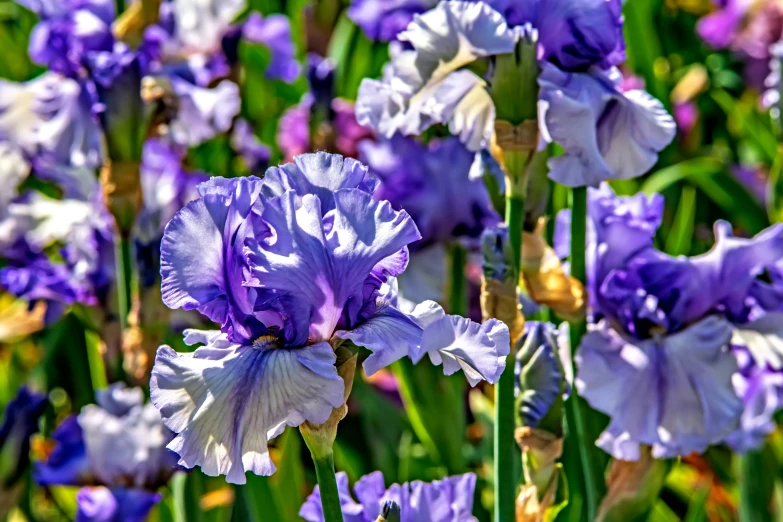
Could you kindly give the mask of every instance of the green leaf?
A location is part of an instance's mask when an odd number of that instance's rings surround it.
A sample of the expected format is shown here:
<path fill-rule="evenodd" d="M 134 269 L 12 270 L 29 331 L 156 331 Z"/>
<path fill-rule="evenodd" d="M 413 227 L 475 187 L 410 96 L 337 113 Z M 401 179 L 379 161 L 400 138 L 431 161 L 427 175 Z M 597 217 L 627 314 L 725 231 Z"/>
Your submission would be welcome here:
<path fill-rule="evenodd" d="M 706 504 L 709 497 L 710 487 L 710 483 L 706 483 L 696 490 L 696 491 L 688 505 L 688 509 L 685 517 L 684 522 L 707 522 Z"/>
<path fill-rule="evenodd" d="M 768 113 L 760 114 L 755 101 L 751 104 L 737 102 L 727 91 L 720 89 L 715 89 L 710 92 L 711 97 L 721 108 L 729 118 L 729 130 L 735 127 L 738 132 L 755 141 L 766 157 L 766 162 L 771 164 L 776 157 L 778 148 L 777 140 Z"/>
<path fill-rule="evenodd" d="M 687 181 L 695 186 L 726 213 L 726 218 L 751 233 L 757 233 L 769 225 L 769 221 L 766 212 L 741 183 L 726 172 L 724 164 L 719 159 L 708 157 L 703 157 L 684 161 L 670 167 L 660 170 L 648 177 L 642 186 L 642 191 L 648 194 L 659 193 L 681 181 Z"/>
<path fill-rule="evenodd" d="M 415 365 L 406 358 L 393 364 L 392 370 L 397 376 L 405 408 L 415 433 L 427 449 L 434 462 L 445 468 L 449 474 L 459 474 L 465 471 L 463 448 L 466 426 L 466 422 L 461 387 L 451 384 L 454 379 L 464 379 L 463 375 L 444 376 L 441 368 L 428 364 Z"/>
<path fill-rule="evenodd" d="M 739 487 L 739 522 L 761 522 L 771 520 L 773 514 L 771 509 L 774 490 L 774 479 L 777 462 L 770 446 L 766 444 L 761 450 L 751 450 L 742 455 L 737 456 L 739 475 L 737 482 Z"/>
<path fill-rule="evenodd" d="M 690 252 L 692 242 L 694 226 L 696 206 L 696 190 L 691 186 L 686 185 L 682 189 L 680 200 L 675 217 L 666 239 L 665 248 L 665 252 L 673 256 L 686 255 Z"/>
<path fill-rule="evenodd" d="M 656 15 L 661 12 L 662 7 L 658 0 L 635 0 L 630 2 L 626 2 L 624 7 L 625 25 L 625 38 L 627 45 L 628 62 L 632 69 L 644 78 L 647 91 L 661 101 L 668 109 L 670 106 L 669 94 L 666 86 L 656 73 L 655 63 L 659 59 L 663 59 L 664 55 L 659 32 L 655 26 Z"/>
<path fill-rule="evenodd" d="M 304 468 L 301 457 L 302 441 L 299 431 L 295 429 L 287 429 L 278 439 L 278 447 L 282 454 L 277 466 L 278 470 L 272 478 L 274 494 L 283 520 L 296 520 L 299 509 L 306 499 L 305 490 Z"/>

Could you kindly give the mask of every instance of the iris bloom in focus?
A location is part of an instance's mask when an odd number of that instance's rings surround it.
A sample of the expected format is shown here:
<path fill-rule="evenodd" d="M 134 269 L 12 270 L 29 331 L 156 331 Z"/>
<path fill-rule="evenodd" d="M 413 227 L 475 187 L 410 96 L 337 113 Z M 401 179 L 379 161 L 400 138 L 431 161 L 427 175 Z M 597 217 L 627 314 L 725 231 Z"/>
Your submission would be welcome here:
<path fill-rule="evenodd" d="M 508 328 L 494 319 L 480 325 L 458 316 L 448 316 L 436 303 L 425 303 L 408 315 L 396 309 L 392 280 L 406 268 L 408 256 L 406 245 L 421 237 L 407 212 L 394 210 L 388 202 L 373 200 L 374 181 L 360 162 L 320 152 L 296 157 L 294 163 L 268 169 L 263 180 L 253 177 L 230 179 L 214 178 L 198 187 L 200 197 L 183 208 L 167 226 L 161 247 L 162 300 L 171 308 L 197 310 L 220 325 L 220 331 L 185 331 L 186 344 L 204 344 L 193 353 L 178 354 L 166 346 L 159 348 L 151 380 L 151 397 L 169 428 L 178 434 L 168 447 L 180 455 L 180 464 L 186 467 L 200 466 L 206 475 L 226 474 L 228 482 L 245 483 L 245 471 L 269 476 L 275 469 L 266 444 L 287 426 L 299 426 L 302 422 L 323 423 L 344 401 L 344 384 L 335 367 L 335 348 L 348 340 L 373 352 L 363 363 L 368 375 L 407 355 L 417 362 L 426 354 L 449 375 L 462 368 L 472 385 L 483 379 L 495 383 L 504 367 L 509 347 Z"/>

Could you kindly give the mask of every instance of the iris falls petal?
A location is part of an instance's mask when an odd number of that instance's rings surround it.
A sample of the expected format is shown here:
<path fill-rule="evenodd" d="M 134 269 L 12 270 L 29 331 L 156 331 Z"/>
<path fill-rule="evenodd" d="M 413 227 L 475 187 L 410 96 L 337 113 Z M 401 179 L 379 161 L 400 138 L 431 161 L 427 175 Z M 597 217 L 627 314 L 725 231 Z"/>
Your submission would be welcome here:
<path fill-rule="evenodd" d="M 199 465 L 208 476 L 225 475 L 230 483 L 245 484 L 245 472 L 250 471 L 260 475 L 269 475 L 276 471 L 267 447 L 268 440 L 276 436 L 286 425 L 297 426 L 306 420 L 315 423 L 324 423 L 333 409 L 343 403 L 343 383 L 334 365 L 336 357 L 329 343 L 321 343 L 297 349 L 279 349 L 267 343 L 258 342 L 246 346 L 235 344 L 218 348 L 208 345 L 190 354 L 178 354 L 165 345 L 159 349 L 151 379 L 151 400 L 160 409 L 165 425 L 178 434 L 168 447 L 180 455 L 180 464 L 189 468 Z"/>

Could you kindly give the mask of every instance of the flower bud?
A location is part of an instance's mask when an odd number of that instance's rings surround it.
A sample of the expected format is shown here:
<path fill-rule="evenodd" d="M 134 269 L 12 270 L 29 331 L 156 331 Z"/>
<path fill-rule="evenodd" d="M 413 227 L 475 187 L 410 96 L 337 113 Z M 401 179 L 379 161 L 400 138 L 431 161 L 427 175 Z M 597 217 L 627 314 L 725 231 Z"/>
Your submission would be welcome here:
<path fill-rule="evenodd" d="M 381 512 L 375 522 L 400 522 L 400 514 L 401 510 L 399 504 L 391 500 L 387 500 L 382 504 Z"/>

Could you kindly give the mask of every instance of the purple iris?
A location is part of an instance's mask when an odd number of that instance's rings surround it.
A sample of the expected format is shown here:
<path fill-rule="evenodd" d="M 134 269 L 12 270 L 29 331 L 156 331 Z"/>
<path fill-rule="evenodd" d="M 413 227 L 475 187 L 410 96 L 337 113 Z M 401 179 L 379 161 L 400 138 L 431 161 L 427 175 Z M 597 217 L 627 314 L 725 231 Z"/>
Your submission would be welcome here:
<path fill-rule="evenodd" d="M 206 475 L 226 474 L 229 482 L 244 483 L 246 470 L 267 476 L 275 471 L 266 443 L 288 425 L 297 426 L 306 420 L 322 424 L 343 401 L 344 384 L 336 372 L 334 346 L 348 340 L 373 352 L 363 364 L 369 375 L 407 354 L 416 361 L 427 355 L 449 375 L 462 368 L 471 384 L 483 379 L 494 383 L 502 371 L 509 348 L 508 329 L 494 319 L 480 325 L 461 317 L 447 315 L 434 303 L 426 303 L 409 316 L 395 308 L 391 279 L 405 269 L 408 255 L 406 245 L 421 237 L 408 213 L 394 210 L 388 202 L 372 199 L 373 182 L 360 162 L 320 152 L 296 157 L 294 163 L 268 169 L 263 180 L 253 177 L 230 179 L 214 178 L 198 187 L 200 197 L 183 208 L 167 225 L 161 247 L 162 297 L 168 307 L 199 311 L 222 326 L 220 331 L 186 330 L 185 343 L 206 345 L 189 354 L 178 354 L 165 345 L 159 349 L 151 379 L 151 396 L 167 426 L 179 435 L 168 446 L 180 455 L 180 463 L 188 468 L 199 464 Z"/>
<path fill-rule="evenodd" d="M 432 125 L 444 124 L 473 152 L 490 148 L 495 132 L 496 102 L 490 93 L 488 81 L 467 67 L 471 63 L 509 54 L 525 42 L 537 42 L 540 69 L 539 122 L 542 145 L 553 141 L 565 148 L 565 154 L 549 160 L 550 178 L 568 186 L 597 186 L 602 180 L 630 178 L 642 174 L 656 162 L 658 153 L 674 138 L 676 125 L 661 103 L 642 90 L 622 91 L 620 72 L 614 67 L 625 58 L 620 3 L 614 0 L 542 0 L 535 2 L 512 2 L 500 0 L 491 2 L 444 1 L 425 13 L 414 18 L 398 38 L 413 49 L 394 52 L 380 80 L 365 79 L 360 86 L 356 108 L 357 121 L 388 139 L 396 134 L 419 135 Z"/>
<path fill-rule="evenodd" d="M 280 79 L 289 83 L 294 81 L 300 73 L 300 67 L 295 58 L 296 51 L 291 34 L 290 22 L 285 16 L 276 14 L 265 17 L 254 11 L 241 23 L 234 23 L 236 18 L 246 7 L 246 0 L 213 0 L 195 3 L 187 0 L 174 0 L 161 3 L 159 24 L 148 31 L 148 36 L 159 40 L 161 44 L 161 60 L 164 72 L 170 76 L 176 76 L 202 87 L 206 87 L 217 80 L 226 78 L 239 60 L 239 43 L 243 41 L 266 46 L 271 52 L 271 60 L 266 71 L 266 77 L 273 79 Z"/>
<path fill-rule="evenodd" d="M 387 489 L 384 483 L 384 478 L 381 472 L 376 471 L 361 478 L 354 486 L 355 500 L 351 494 L 346 474 L 341 472 L 337 474 L 337 484 L 345 522 L 374 522 L 380 514 L 385 502 L 394 501 L 400 508 L 400 522 L 436 521 L 441 522 L 473 522 L 477 520 L 472 514 L 474 493 L 476 484 L 476 476 L 471 473 L 450 477 L 428 483 L 417 481 L 401 484 L 393 484 Z M 324 518 L 318 485 L 300 510 L 299 515 L 308 522 L 323 522 Z"/>
<path fill-rule="evenodd" d="M 35 26 L 31 35 L 29 52 L 32 59 L 38 63 L 45 65 L 51 70 L 68 77 L 78 77 L 89 57 L 102 53 L 110 53 L 114 50 L 115 41 L 111 28 L 115 15 L 115 4 L 108 0 L 67 0 L 62 2 L 31 0 L 19 0 L 20 4 L 35 12 L 41 21 Z"/>
<path fill-rule="evenodd" d="M 119 383 L 97 393 L 97 405 L 88 405 L 76 416 L 69 417 L 55 430 L 53 437 L 57 445 L 46 461 L 36 465 L 34 477 L 38 484 L 84 486 L 77 495 L 77 519 L 86 522 L 142 522 L 162 496 L 155 491 L 165 484 L 176 469 L 176 456 L 165 447 L 173 436 L 162 424 L 159 412 L 150 404 L 143 404 L 143 391 L 139 388 L 130 389 Z"/>
<path fill-rule="evenodd" d="M 470 179 L 469 172 L 475 156 L 462 145 L 457 138 L 434 139 L 425 145 L 411 138 L 396 136 L 389 140 L 383 140 L 379 142 L 365 141 L 360 144 L 361 159 L 368 165 L 370 172 L 379 178 L 380 184 L 375 193 L 375 199 L 387 200 L 396 208 L 405 209 L 414 220 L 422 236 L 421 240 L 414 245 L 419 249 L 438 242 L 443 243 L 459 238 L 478 238 L 486 227 L 499 223 L 501 219 L 492 206 L 491 200 L 482 180 Z"/>
<path fill-rule="evenodd" d="M 23 386 L 19 390 L 16 395 L 6 406 L 0 429 L 0 451 L 6 456 L 15 459 L 4 463 L 3 472 L 0 476 L 0 491 L 7 491 L 13 488 L 21 478 L 29 464 L 30 438 L 33 434 L 37 433 L 39 428 L 39 419 L 44 412 L 48 403 L 46 397 Z"/>
<path fill-rule="evenodd" d="M 110 217 L 100 201 L 54 200 L 37 193 L 28 193 L 9 205 L 9 221 L 15 223 L 19 235 L 13 249 L 4 253 L 8 258 L 9 264 L 0 270 L 0 286 L 15 296 L 24 298 L 32 302 L 43 301 L 47 303 L 46 322 L 50 323 L 58 318 L 67 306 L 77 303 L 88 305 L 96 305 L 104 302 L 114 277 L 114 253 L 113 224 Z M 56 243 L 64 244 L 59 250 L 60 260 L 52 260 L 43 250 Z"/>
<path fill-rule="evenodd" d="M 101 130 L 98 122 L 91 110 L 91 98 L 85 87 L 78 82 L 48 71 L 39 77 L 28 82 L 20 83 L 0 80 L 0 141 L 12 143 L 24 153 L 26 158 L 40 170 L 55 170 L 65 167 L 91 169 L 99 167 L 102 162 Z M 48 168 L 55 165 L 57 169 Z"/>
<path fill-rule="evenodd" d="M 607 187 L 589 192 L 590 232 L 588 242 L 590 305 L 595 324 L 576 353 L 577 369 L 576 386 L 589 403 L 612 418 L 597 444 L 616 457 L 632 461 L 638 458 L 640 444 L 653 446 L 653 456 L 662 458 L 702 451 L 710 444 L 747 437 L 737 431 L 754 430 L 754 422 L 746 418 L 769 393 L 778 394 L 775 378 L 761 377 L 769 370 L 774 373 L 782 367 L 777 312 L 765 309 L 756 297 L 763 283 L 757 279 L 783 255 L 783 226 L 773 226 L 751 239 L 734 238 L 728 223 L 718 222 L 715 227 L 716 242 L 712 251 L 690 258 L 669 256 L 653 248 L 652 237 L 660 223 L 662 206 L 659 197 L 617 197 Z M 740 369 L 737 362 L 739 350 L 747 350 L 752 356 Z M 630 395 L 622 391 L 632 388 L 641 391 Z M 568 234 L 562 233 L 557 236 L 562 245 Z M 558 220 L 558 227 L 569 220 Z"/>

